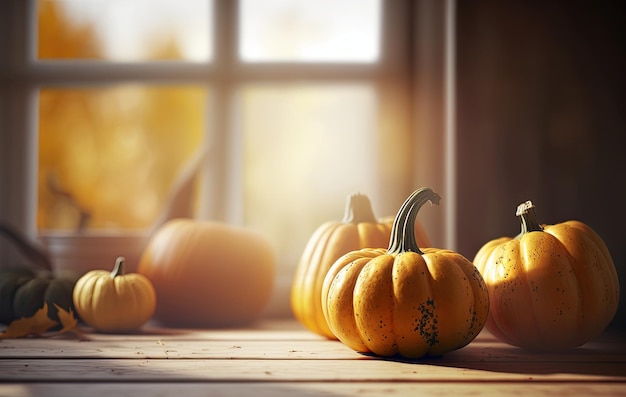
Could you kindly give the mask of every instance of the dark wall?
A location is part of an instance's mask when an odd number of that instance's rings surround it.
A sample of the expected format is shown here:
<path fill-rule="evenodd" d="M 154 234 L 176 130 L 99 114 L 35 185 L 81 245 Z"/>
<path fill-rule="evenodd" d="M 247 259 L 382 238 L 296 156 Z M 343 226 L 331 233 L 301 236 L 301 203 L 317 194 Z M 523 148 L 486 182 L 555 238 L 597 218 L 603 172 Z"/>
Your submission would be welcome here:
<path fill-rule="evenodd" d="M 549 224 L 575 219 L 585 222 L 597 231 L 607 244 L 620 274 L 622 289 L 622 302 L 615 322 L 622 327 L 626 324 L 626 154 L 626 42 L 623 38 L 626 15 L 619 1 L 457 1 L 458 45 L 457 65 L 458 191 L 458 251 L 471 258 L 486 241 L 499 236 L 513 236 L 519 232 L 519 222 L 515 216 L 516 205 L 528 200 L 534 201 L 540 222 Z"/>

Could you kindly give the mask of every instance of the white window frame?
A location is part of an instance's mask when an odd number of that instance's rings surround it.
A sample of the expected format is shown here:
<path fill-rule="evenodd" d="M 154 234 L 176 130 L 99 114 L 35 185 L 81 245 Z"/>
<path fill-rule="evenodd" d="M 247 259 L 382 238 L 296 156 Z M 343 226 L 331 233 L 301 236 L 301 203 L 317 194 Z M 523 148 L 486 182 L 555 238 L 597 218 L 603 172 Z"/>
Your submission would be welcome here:
<path fill-rule="evenodd" d="M 229 154 L 238 144 L 233 122 L 237 118 L 232 106 L 234 87 L 244 81 L 266 82 L 305 79 L 309 81 L 376 81 L 380 94 L 389 84 L 406 97 L 407 107 L 406 119 L 402 123 L 414 137 L 412 168 L 405 193 L 420 186 L 431 186 L 444 197 L 445 205 L 438 211 L 427 211 L 422 219 L 434 244 L 454 249 L 456 227 L 454 121 L 454 0 L 383 1 L 383 34 L 380 63 L 265 63 L 243 64 L 238 61 L 235 49 L 237 40 L 237 1 L 215 0 L 215 41 L 214 58 L 211 64 L 192 62 L 154 62 L 116 63 L 85 61 L 36 61 L 36 0 L 11 0 L 0 3 L 0 219 L 8 222 L 32 238 L 37 239 L 36 213 L 37 209 L 37 133 L 38 93 L 41 86 L 103 85 L 125 82 L 141 84 L 182 83 L 210 86 L 214 96 L 210 103 L 212 115 L 224 115 L 216 118 L 207 133 L 221 155 L 212 157 L 206 170 L 225 170 L 211 173 L 206 181 L 212 191 L 227 191 L 207 207 L 204 217 L 237 223 L 241 221 L 242 208 L 241 191 L 236 163 Z M 291 281 L 288 276 L 277 283 L 278 295 L 284 297 Z M 10 258 L 10 250 L 0 240 L 0 255 Z"/>

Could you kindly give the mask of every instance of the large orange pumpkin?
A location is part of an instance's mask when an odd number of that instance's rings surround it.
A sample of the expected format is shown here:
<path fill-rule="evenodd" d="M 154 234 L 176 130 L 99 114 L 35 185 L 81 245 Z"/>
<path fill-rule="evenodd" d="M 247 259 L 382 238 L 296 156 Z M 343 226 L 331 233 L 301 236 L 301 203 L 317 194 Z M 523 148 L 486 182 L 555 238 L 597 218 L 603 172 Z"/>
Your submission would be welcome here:
<path fill-rule="evenodd" d="M 609 324 L 616 312 L 619 300 L 619 282 L 612 258 L 604 242 L 594 230 L 582 222 L 573 220 L 552 225 L 542 225 L 538 222 L 532 202 L 528 201 L 518 207 L 517 214 L 521 221 L 521 234 L 515 237 L 502 237 L 486 243 L 476 254 L 474 262 L 482 274 L 489 289 L 491 306 L 486 328 L 501 340 L 512 345 L 535 350 L 554 350 L 572 348 L 583 344 L 599 334 Z"/>
<path fill-rule="evenodd" d="M 326 273 L 336 259 L 349 252 L 368 247 L 386 247 L 390 240 L 393 218 L 378 220 L 374 215 L 369 198 L 363 194 L 348 195 L 343 221 L 328 221 L 319 227 L 310 238 L 299 261 L 293 281 L 290 298 L 292 310 L 297 320 L 313 332 L 331 339 L 336 339 L 327 324 L 322 311 L 321 291 Z M 415 238 L 421 246 L 429 246 L 430 242 L 420 223 L 415 224 Z"/>
<path fill-rule="evenodd" d="M 487 288 L 479 272 L 469 260 L 458 253 L 450 250 L 431 248 L 420 249 L 414 238 L 414 222 L 419 208 L 428 201 L 438 204 L 439 196 L 430 189 L 424 188 L 416 191 L 409 197 L 399 211 L 394 223 L 389 248 L 366 248 L 348 253 L 337 260 L 326 275 L 322 290 L 322 305 L 325 317 L 333 333 L 347 346 L 359 352 L 370 352 L 382 356 L 398 355 L 411 358 L 440 355 L 468 344 L 477 336 L 485 324 L 489 309 L 489 298 Z"/>
<path fill-rule="evenodd" d="M 243 324 L 254 320 L 266 306 L 272 292 L 275 273 L 275 254 L 273 248 L 264 236 L 248 228 L 231 226 L 223 223 L 174 218 L 159 228 L 149 242 L 137 268 L 137 273 L 143 274 L 153 283 L 157 296 L 157 306 L 153 318 L 167 325 L 176 326 L 209 327 Z"/>

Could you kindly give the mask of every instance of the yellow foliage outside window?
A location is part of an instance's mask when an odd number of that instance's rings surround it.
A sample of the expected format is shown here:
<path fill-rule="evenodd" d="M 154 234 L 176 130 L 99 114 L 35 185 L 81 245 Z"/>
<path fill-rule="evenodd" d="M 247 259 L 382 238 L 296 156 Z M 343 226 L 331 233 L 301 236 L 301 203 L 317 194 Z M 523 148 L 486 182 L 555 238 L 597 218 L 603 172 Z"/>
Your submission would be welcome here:
<path fill-rule="evenodd" d="M 98 229 L 144 229 L 150 227 L 161 210 L 172 182 L 181 167 L 201 143 L 206 126 L 205 114 L 208 93 L 206 87 L 178 86 L 117 85 L 92 87 L 43 87 L 39 99 L 39 175 L 38 228 L 43 229 L 77 229 L 83 227 Z M 53 2 L 40 2 L 39 15 L 39 58 L 98 58 L 98 38 L 88 26 L 74 26 L 67 20 Z M 168 41 L 160 50 L 159 58 L 177 59 L 178 51 L 176 44 Z"/>

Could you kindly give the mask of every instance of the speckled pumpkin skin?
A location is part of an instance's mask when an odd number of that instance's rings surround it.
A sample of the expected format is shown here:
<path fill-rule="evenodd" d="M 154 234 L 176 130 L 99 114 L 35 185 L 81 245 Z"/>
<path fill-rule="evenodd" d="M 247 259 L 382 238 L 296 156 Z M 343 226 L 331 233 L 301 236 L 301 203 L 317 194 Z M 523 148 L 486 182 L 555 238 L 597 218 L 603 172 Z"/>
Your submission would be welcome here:
<path fill-rule="evenodd" d="M 371 352 L 380 356 L 401 356 L 409 358 L 419 358 L 425 356 L 437 356 L 465 346 L 475 338 L 485 325 L 489 309 L 489 300 L 487 288 L 479 272 L 469 260 L 453 251 L 425 247 L 422 254 L 408 251 L 390 255 L 386 249 L 364 249 L 346 254 L 333 264 L 324 281 L 322 292 L 324 314 L 331 329 L 341 342 L 359 352 Z"/>
<path fill-rule="evenodd" d="M 512 345 L 534 350 L 559 350 L 580 346 L 599 334 L 609 324 L 616 312 L 619 300 L 619 286 L 618 277 L 610 253 L 601 238 L 588 226 L 578 221 L 569 221 L 553 225 L 544 225 L 543 230 L 524 233 L 515 238 L 503 237 L 486 243 L 476 254 L 474 263 L 482 274 L 489 289 L 491 308 L 486 328 L 501 340 Z"/>

